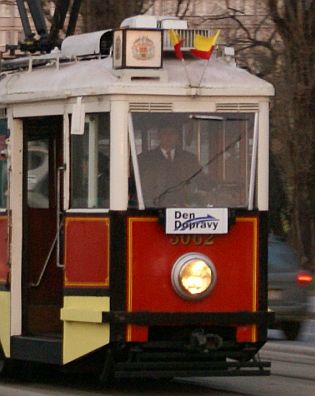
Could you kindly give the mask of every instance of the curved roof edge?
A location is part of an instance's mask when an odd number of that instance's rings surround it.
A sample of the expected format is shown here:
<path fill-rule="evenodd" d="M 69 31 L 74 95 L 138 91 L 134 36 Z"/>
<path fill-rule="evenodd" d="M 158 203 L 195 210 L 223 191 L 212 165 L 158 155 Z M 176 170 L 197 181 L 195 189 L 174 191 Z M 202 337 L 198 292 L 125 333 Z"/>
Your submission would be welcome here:
<path fill-rule="evenodd" d="M 226 96 L 274 96 L 274 87 L 270 83 L 255 76 L 244 70 L 219 60 L 211 60 L 208 65 L 203 61 L 192 60 L 186 63 L 186 68 L 178 59 L 170 59 L 164 60 L 164 68 L 159 70 L 151 69 L 142 74 L 136 69 L 128 69 L 118 73 L 112 69 L 112 61 L 110 57 L 105 59 L 95 59 L 87 61 L 60 64 L 58 69 L 54 66 L 48 66 L 37 68 L 31 71 L 25 71 L 2 75 L 0 82 L 0 103 L 8 103 L 31 100 L 50 100 L 80 96 L 119 94 L 159 95 Z"/>

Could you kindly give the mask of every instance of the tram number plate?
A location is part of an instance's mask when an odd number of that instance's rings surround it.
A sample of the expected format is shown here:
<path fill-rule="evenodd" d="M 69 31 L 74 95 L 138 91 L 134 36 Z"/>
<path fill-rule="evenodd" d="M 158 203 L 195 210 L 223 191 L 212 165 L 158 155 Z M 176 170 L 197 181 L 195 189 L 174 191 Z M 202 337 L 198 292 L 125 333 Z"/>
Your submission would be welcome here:
<path fill-rule="evenodd" d="M 192 209 L 186 208 L 170 208 L 166 210 L 166 234 L 224 234 L 228 232 L 228 208 L 196 208 Z"/>

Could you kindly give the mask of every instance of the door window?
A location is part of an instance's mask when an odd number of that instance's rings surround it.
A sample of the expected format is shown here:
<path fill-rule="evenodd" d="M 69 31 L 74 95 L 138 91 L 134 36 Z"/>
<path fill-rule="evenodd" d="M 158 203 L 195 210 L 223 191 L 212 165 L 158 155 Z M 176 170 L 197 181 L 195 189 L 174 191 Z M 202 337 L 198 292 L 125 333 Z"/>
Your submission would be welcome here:
<path fill-rule="evenodd" d="M 109 142 L 109 136 L 110 132 L 109 123 L 109 113 L 91 113 L 85 115 L 85 122 L 84 133 L 81 135 L 71 135 L 71 208 L 109 208 L 109 153 L 110 149 Z"/>

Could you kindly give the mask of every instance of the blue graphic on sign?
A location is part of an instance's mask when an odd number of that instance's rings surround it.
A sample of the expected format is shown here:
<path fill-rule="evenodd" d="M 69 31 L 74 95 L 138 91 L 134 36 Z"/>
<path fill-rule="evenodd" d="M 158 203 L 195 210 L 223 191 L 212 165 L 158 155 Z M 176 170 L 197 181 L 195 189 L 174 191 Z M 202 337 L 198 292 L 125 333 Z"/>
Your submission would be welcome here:
<path fill-rule="evenodd" d="M 220 220 L 216 218 L 209 214 L 205 216 L 199 217 L 195 217 L 195 214 L 191 213 L 189 219 L 185 220 L 180 219 L 179 212 L 177 214 L 175 211 L 175 226 L 174 231 L 181 231 L 197 229 L 206 229 L 210 231 L 214 231 L 217 229 Z"/>

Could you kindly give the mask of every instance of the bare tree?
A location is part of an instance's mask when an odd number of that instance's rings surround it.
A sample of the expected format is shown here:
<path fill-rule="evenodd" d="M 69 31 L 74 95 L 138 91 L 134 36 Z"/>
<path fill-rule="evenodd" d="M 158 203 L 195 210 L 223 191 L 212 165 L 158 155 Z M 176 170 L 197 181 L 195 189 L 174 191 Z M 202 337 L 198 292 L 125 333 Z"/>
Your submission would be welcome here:
<path fill-rule="evenodd" d="M 282 225 L 301 254 L 309 259 L 307 266 L 314 269 L 315 259 L 315 174 L 315 130 L 314 126 L 315 70 L 315 0 L 292 0 L 288 1 L 276 0 L 266 0 L 267 12 L 253 27 L 249 28 L 243 18 L 242 12 L 229 7 L 229 1 L 227 1 L 227 13 L 218 17 L 223 18 L 228 18 L 235 23 L 235 35 L 230 37 L 232 44 L 236 45 L 239 58 L 244 63 L 254 72 L 267 78 L 276 86 L 276 96 L 273 103 L 272 118 L 272 149 L 276 166 L 281 172 L 281 178 L 284 183 L 286 196 L 287 212 L 283 211 Z M 277 200 L 277 194 L 271 194 L 273 199 Z M 271 189 L 276 188 L 271 184 Z M 267 25 L 268 29 L 262 28 Z M 271 201 L 271 206 L 275 203 Z"/>
<path fill-rule="evenodd" d="M 84 0 L 75 2 L 72 0 L 41 0 L 46 19 L 50 27 L 50 31 L 49 38 L 54 41 L 58 41 L 58 37 L 68 34 L 67 29 L 64 25 L 68 17 L 69 19 L 69 11 L 73 11 L 73 4 L 77 5 L 77 4 L 81 5 L 80 16 L 80 30 L 84 32 L 94 31 L 118 27 L 123 19 L 133 15 L 145 13 L 153 5 L 153 0 L 131 0 L 127 1 L 121 0 Z M 71 14 L 70 16 L 70 23 L 71 21 Z"/>
<path fill-rule="evenodd" d="M 119 27 L 122 20 L 133 15 L 142 14 L 148 11 L 148 9 L 153 5 L 153 0 L 130 0 L 126 1 L 122 0 L 83 0 L 81 11 L 81 13 L 83 20 L 83 29 L 85 32 Z"/>
<path fill-rule="evenodd" d="M 301 252 L 314 263 L 315 247 L 315 218 L 314 207 L 315 201 L 314 194 L 315 190 L 314 161 L 315 151 L 314 104 L 315 82 L 315 0 L 289 1 L 283 1 L 268 0 L 270 15 L 275 25 L 283 44 L 282 59 L 280 66 L 281 78 L 278 85 L 278 93 L 275 109 L 283 116 L 275 120 L 275 126 L 279 140 L 281 139 L 283 146 L 283 151 L 280 155 L 282 168 L 285 172 L 288 196 L 290 205 L 291 223 L 290 231 Z"/>
<path fill-rule="evenodd" d="M 190 0 L 177 0 L 175 6 L 176 8 L 174 14 L 179 17 L 182 18 L 188 14 L 192 1 Z"/>

